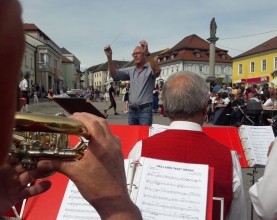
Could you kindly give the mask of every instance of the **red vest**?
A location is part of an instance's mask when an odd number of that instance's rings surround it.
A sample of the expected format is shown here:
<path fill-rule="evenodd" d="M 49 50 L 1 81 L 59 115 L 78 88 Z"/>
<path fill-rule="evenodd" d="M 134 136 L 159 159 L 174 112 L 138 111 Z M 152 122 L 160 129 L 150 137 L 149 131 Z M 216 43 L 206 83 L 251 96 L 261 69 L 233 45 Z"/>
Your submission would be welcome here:
<path fill-rule="evenodd" d="M 226 217 L 231 205 L 233 196 L 232 185 L 233 173 L 231 153 L 229 148 L 221 144 L 208 136 L 204 132 L 181 130 L 166 130 L 142 141 L 142 157 L 145 157 L 178 162 L 182 162 L 200 164 L 207 164 L 214 168 L 214 186 L 213 197 L 224 197 L 224 218 Z M 220 202 L 216 200 L 213 204 L 213 220 L 220 219 Z"/>

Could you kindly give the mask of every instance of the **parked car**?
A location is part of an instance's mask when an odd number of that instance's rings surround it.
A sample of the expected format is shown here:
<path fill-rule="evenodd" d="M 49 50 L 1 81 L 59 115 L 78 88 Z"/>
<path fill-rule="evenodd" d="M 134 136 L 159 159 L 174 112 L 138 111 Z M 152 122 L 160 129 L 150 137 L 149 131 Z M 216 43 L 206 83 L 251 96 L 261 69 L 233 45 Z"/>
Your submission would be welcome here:
<path fill-rule="evenodd" d="M 71 89 L 70 91 L 69 89 L 66 93 L 68 96 L 73 97 L 83 97 L 83 90 L 81 89 Z"/>

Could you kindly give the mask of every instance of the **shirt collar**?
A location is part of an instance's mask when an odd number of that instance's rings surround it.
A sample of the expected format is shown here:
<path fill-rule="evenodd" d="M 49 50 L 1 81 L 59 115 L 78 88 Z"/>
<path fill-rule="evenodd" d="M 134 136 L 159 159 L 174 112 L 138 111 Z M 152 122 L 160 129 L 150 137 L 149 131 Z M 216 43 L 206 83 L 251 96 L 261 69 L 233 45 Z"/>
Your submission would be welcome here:
<path fill-rule="evenodd" d="M 202 132 L 202 127 L 198 124 L 193 122 L 181 121 L 172 121 L 168 129 L 186 130 L 194 131 L 198 131 Z"/>
<path fill-rule="evenodd" d="M 148 65 L 149 64 L 145 63 L 142 69 L 149 67 L 148 66 Z M 137 70 L 137 66 L 135 66 L 136 71 Z"/>

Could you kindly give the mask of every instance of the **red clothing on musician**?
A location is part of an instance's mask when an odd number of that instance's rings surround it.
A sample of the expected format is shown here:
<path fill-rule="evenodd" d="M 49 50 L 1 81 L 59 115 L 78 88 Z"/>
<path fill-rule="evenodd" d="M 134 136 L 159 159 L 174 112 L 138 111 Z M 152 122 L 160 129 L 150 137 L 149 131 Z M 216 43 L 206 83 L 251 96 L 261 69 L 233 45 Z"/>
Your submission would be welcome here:
<path fill-rule="evenodd" d="M 182 121 L 173 121 L 168 130 L 153 136 L 137 143 L 130 153 L 129 157 L 137 160 L 140 156 L 165 160 L 190 163 L 203 164 L 207 164 L 212 167 L 214 167 L 214 197 L 224 197 L 224 219 L 246 219 L 247 215 L 247 207 L 244 193 L 242 185 L 242 179 L 240 173 L 240 166 L 236 156 L 232 155 L 229 148 L 221 144 L 203 133 L 200 125 L 195 123 Z M 218 201 L 213 202 L 213 219 L 219 219 L 220 213 L 220 205 Z"/>

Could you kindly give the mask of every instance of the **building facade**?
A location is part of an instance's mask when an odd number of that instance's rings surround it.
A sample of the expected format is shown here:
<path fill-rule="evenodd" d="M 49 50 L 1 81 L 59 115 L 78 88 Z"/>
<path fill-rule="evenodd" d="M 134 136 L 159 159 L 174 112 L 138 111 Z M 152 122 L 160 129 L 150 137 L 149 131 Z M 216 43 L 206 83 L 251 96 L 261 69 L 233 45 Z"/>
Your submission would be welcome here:
<path fill-rule="evenodd" d="M 61 77 L 61 51 L 57 44 L 53 41 L 43 32 L 34 24 L 24 24 L 25 36 L 25 41 L 31 45 L 36 48 L 36 52 L 34 56 L 35 82 L 37 84 L 41 87 L 44 86 L 46 90 L 52 89 L 55 91 L 60 84 L 63 80 Z"/>
<path fill-rule="evenodd" d="M 21 72 L 18 80 L 19 82 L 23 79 L 25 74 L 28 74 L 29 76 L 29 88 L 30 88 L 35 84 L 36 80 L 35 70 L 36 52 L 37 48 L 34 46 L 33 46 L 27 42 L 25 42 L 25 50 L 21 66 Z"/>
<path fill-rule="evenodd" d="M 273 79 L 272 73 L 277 70 L 277 36 L 271 39 L 233 58 L 233 73 L 232 77 L 234 83 L 242 83 L 251 84 L 256 83 L 261 85 L 272 81 Z"/>
<path fill-rule="evenodd" d="M 186 37 L 174 46 L 169 50 L 158 55 L 157 61 L 160 67 L 161 71 L 160 77 L 157 80 L 156 84 L 162 85 L 166 81 L 169 76 L 178 71 L 190 71 L 200 74 L 205 80 L 209 75 L 209 50 L 210 46 L 208 42 L 194 34 Z M 228 54 L 228 51 L 221 49 L 216 47 L 215 54 L 215 77 L 220 78 L 224 78 L 226 74 L 230 79 L 232 76 L 232 62 L 231 58 Z"/>
<path fill-rule="evenodd" d="M 81 63 L 76 56 L 65 48 L 64 47 L 60 49 L 63 57 L 62 60 L 62 67 L 63 71 L 62 73 L 63 77 L 65 80 L 64 86 L 65 88 L 74 89 L 79 89 L 81 88 L 81 84 L 80 77 L 82 76 L 80 69 L 80 65 Z"/>

